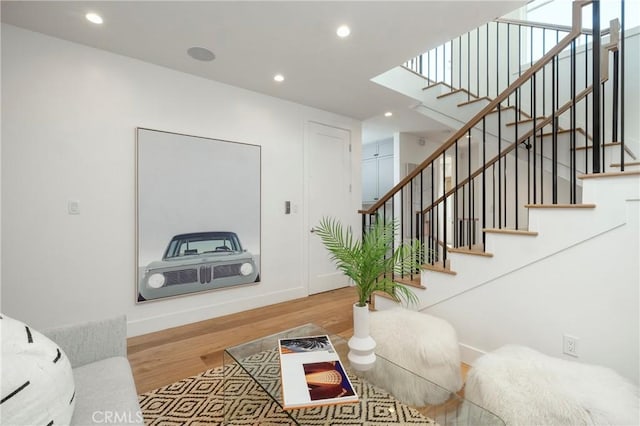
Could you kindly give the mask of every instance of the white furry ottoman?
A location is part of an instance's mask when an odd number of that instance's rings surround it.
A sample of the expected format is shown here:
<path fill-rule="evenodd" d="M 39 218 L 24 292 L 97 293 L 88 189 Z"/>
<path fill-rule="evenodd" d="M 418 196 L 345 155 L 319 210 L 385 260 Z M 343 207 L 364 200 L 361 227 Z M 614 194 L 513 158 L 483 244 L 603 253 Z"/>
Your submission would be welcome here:
<path fill-rule="evenodd" d="M 465 388 L 465 398 L 493 412 L 502 418 L 508 426 L 553 425 L 640 425 L 640 412 L 638 388 L 609 368 L 563 360 L 545 355 L 527 347 L 508 345 L 479 358 L 474 364 L 468 375 Z"/>
<path fill-rule="evenodd" d="M 438 404 L 447 400 L 452 392 L 458 391 L 462 386 L 459 349 L 456 332 L 448 322 L 430 315 L 401 308 L 371 313 L 370 324 L 371 335 L 377 344 L 376 353 L 418 375 L 436 383 L 439 387 L 418 379 L 408 372 L 388 371 L 382 362 L 377 362 L 373 369 L 365 373 L 368 380 L 388 390 L 399 400 L 410 405 L 423 406 L 427 404 Z"/>

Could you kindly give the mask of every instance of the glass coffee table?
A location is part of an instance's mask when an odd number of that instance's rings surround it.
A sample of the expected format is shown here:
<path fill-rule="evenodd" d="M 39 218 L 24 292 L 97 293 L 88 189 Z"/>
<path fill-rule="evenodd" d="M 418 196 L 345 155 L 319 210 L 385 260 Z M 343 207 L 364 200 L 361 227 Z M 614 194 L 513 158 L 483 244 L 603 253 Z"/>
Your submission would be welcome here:
<path fill-rule="evenodd" d="M 378 355 L 374 369 L 368 372 L 357 372 L 352 369 L 347 358 L 348 348 L 346 340 L 314 324 L 307 324 L 295 328 L 226 349 L 223 356 L 224 370 L 223 390 L 224 396 L 224 419 L 226 425 L 258 425 L 281 424 L 306 425 L 366 425 L 399 424 L 468 426 L 504 426 L 504 422 L 496 415 L 444 388 Z M 280 366 L 278 347 L 278 339 L 318 335 L 328 335 L 347 371 L 359 398 L 359 402 L 286 410 L 282 409 Z M 403 395 L 395 385 L 421 396 L 418 403 L 414 400 L 402 400 L 393 394 Z"/>

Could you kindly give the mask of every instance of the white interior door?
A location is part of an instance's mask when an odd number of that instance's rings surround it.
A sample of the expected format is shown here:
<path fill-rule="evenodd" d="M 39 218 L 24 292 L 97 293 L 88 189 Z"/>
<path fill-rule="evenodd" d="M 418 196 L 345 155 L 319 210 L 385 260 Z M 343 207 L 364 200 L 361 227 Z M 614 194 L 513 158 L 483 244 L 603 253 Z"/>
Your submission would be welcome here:
<path fill-rule="evenodd" d="M 309 295 L 342 287 L 349 285 L 348 278 L 338 271 L 330 259 L 328 252 L 323 246 L 319 237 L 313 234 L 313 227 L 318 225 L 322 217 L 327 216 L 337 218 L 346 226 L 352 221 L 354 212 L 350 202 L 351 180 L 350 131 L 317 123 L 309 122 L 307 126 L 307 168 L 308 172 L 307 195 L 309 234 L 308 245 L 309 255 L 308 267 Z"/>

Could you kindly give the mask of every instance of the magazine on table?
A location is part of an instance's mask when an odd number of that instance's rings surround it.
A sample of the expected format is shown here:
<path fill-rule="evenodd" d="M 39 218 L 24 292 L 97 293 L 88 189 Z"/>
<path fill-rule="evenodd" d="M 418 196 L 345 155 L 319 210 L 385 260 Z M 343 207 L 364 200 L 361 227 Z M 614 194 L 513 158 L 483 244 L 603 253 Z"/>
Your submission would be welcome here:
<path fill-rule="evenodd" d="M 323 405 L 356 402 L 358 398 L 335 349 L 327 335 L 279 339 L 279 348 L 281 369 L 283 404 L 283 409 L 290 409 Z"/>

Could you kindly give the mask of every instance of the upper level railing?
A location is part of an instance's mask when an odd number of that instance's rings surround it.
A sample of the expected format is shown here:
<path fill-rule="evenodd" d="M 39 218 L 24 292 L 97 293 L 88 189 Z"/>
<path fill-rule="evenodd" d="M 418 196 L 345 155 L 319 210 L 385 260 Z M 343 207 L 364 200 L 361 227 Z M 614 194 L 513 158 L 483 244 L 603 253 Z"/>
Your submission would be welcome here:
<path fill-rule="evenodd" d="M 527 207 L 542 204 L 576 204 L 582 195 L 576 178 L 583 173 L 597 173 L 605 169 L 605 148 L 615 147 L 624 168 L 625 148 L 622 141 L 610 140 L 604 145 L 600 142 L 605 134 L 602 108 L 612 109 L 611 134 L 615 134 L 620 127 L 619 111 L 621 86 L 620 55 L 618 27 L 614 20 L 601 60 L 602 36 L 592 36 L 590 56 L 587 42 L 579 46 L 579 39 L 589 35 L 582 32 L 582 8 L 591 1 L 574 1 L 572 27 L 555 45 L 546 48 L 540 59 L 517 72 L 504 90 L 483 99 L 482 90 L 467 91 L 467 96 L 485 104 L 479 112 L 451 136 L 447 141 L 370 208 L 360 212 L 363 216 L 363 233 L 375 217 L 399 219 L 402 238 L 418 238 L 428 247 L 425 263 L 435 268 L 447 268 L 447 252 L 458 250 L 484 252 L 485 228 L 519 229 L 527 227 Z M 593 6 L 593 34 L 599 34 L 599 6 L 596 1 Z M 610 86 L 613 93 L 602 97 L 604 88 Z M 578 126 L 578 116 L 591 125 Z M 485 86 L 490 91 L 501 86 L 499 78 L 495 87 Z M 459 76 L 453 83 L 465 81 Z"/>

